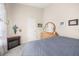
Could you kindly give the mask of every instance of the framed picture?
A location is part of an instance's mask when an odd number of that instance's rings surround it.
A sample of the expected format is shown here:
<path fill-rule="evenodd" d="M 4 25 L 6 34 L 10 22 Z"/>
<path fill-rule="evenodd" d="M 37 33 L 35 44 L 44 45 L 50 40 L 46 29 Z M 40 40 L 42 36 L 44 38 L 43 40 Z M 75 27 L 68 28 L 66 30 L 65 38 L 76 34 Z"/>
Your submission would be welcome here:
<path fill-rule="evenodd" d="M 38 23 L 38 27 L 42 27 L 42 24 L 40 23 Z"/>
<path fill-rule="evenodd" d="M 64 24 L 64 22 L 60 22 L 60 25 L 63 26 Z"/>
<path fill-rule="evenodd" d="M 72 19 L 74 20 L 69 20 L 68 23 L 69 26 L 74 26 L 78 25 L 78 19 Z"/>

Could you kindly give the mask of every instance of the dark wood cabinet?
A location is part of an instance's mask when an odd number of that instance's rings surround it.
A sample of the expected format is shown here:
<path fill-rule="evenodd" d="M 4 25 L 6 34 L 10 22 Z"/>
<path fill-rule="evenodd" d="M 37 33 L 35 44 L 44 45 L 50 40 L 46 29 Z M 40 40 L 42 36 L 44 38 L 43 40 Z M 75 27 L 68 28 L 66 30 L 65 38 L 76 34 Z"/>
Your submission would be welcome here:
<path fill-rule="evenodd" d="M 16 36 L 12 37 L 8 37 L 7 40 L 8 50 L 9 50 L 15 47 L 20 45 L 20 36 Z"/>

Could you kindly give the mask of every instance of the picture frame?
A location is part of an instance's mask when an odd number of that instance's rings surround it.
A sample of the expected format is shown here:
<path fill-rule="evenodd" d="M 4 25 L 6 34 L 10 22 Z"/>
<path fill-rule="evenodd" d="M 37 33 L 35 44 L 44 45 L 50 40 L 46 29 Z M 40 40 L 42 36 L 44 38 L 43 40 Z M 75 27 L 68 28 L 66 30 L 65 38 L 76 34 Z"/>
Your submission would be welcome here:
<path fill-rule="evenodd" d="M 41 23 L 40 23 L 38 23 L 38 27 L 40 27 L 41 29 L 42 25 Z"/>
<path fill-rule="evenodd" d="M 69 26 L 74 26 L 78 25 L 78 19 L 72 19 L 74 20 L 69 20 L 68 23 Z"/>
<path fill-rule="evenodd" d="M 65 23 L 64 22 L 60 22 L 60 24 L 62 27 Z"/>

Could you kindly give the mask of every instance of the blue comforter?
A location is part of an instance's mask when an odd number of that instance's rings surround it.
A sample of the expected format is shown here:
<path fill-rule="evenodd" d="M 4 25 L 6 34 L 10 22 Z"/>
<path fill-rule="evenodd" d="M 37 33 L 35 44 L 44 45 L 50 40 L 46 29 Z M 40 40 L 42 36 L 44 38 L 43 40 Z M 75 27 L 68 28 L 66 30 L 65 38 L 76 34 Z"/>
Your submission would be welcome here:
<path fill-rule="evenodd" d="M 22 54 L 24 56 L 79 56 L 79 40 L 77 39 L 71 38 L 60 36 L 56 37 L 52 38 L 54 37 L 52 37 L 45 40 L 38 40 L 30 42 L 24 46 Z"/>

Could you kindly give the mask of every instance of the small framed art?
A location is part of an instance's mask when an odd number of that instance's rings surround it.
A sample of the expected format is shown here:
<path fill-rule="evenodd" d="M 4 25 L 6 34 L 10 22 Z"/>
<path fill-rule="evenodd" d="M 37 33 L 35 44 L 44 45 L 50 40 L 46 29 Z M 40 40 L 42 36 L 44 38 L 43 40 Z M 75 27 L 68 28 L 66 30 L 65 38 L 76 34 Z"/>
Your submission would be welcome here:
<path fill-rule="evenodd" d="M 74 20 L 69 20 L 68 23 L 69 26 L 74 26 L 78 25 L 78 19 L 72 19 Z"/>

